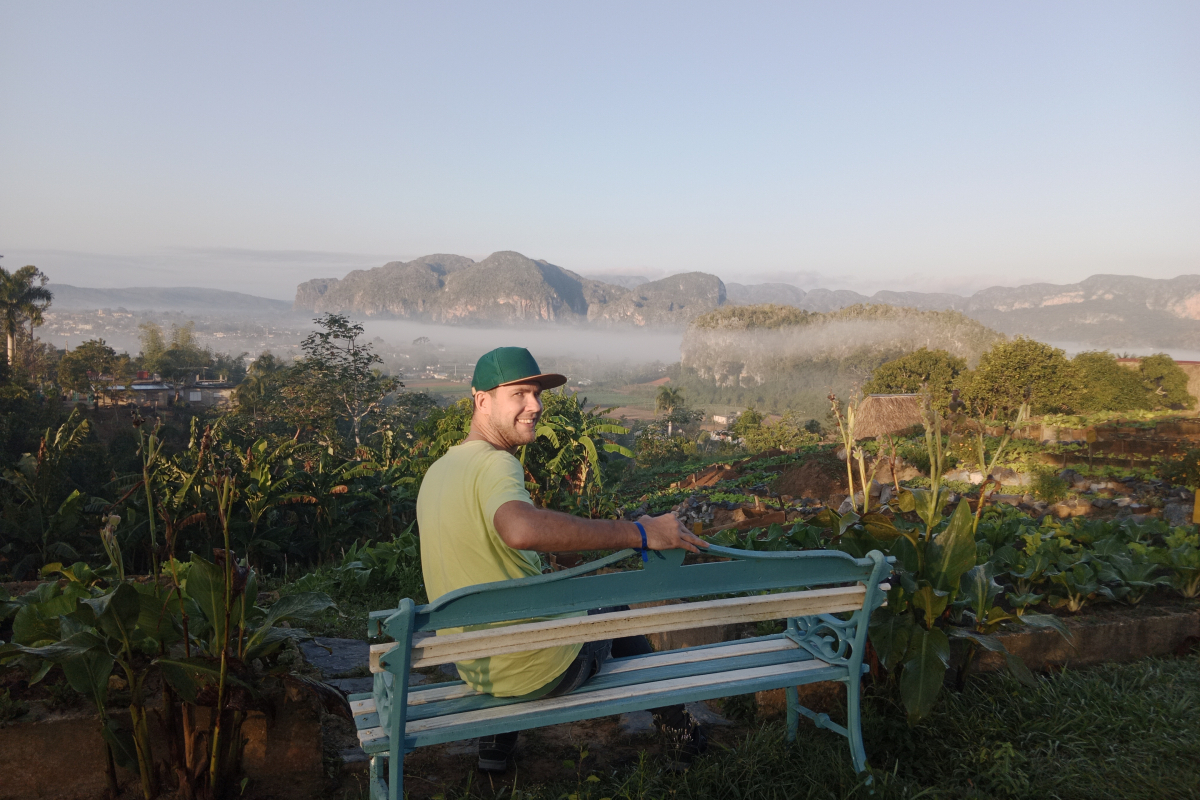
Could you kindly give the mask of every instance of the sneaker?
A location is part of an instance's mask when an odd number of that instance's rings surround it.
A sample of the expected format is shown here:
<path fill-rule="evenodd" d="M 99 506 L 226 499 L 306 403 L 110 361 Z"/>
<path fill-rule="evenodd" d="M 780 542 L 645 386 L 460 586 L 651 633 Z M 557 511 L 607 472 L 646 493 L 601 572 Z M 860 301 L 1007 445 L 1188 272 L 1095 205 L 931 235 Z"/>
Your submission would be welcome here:
<path fill-rule="evenodd" d="M 684 711 L 679 725 L 675 726 L 666 723 L 661 717 L 655 716 L 656 729 L 666 738 L 669 756 L 673 759 L 668 768 L 674 771 L 684 771 L 690 767 L 692 763 L 707 750 L 708 740 L 706 729 Z"/>
<path fill-rule="evenodd" d="M 490 773 L 503 773 L 507 771 L 509 760 L 515 753 L 519 732 L 512 732 L 479 738 L 477 747 L 478 757 L 478 769 Z"/>

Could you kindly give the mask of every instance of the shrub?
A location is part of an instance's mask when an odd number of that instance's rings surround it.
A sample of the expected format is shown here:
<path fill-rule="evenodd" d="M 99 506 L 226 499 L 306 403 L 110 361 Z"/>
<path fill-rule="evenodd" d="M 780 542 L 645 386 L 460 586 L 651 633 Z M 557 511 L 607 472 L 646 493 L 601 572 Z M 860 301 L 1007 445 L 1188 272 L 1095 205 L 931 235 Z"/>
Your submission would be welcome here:
<path fill-rule="evenodd" d="M 1160 353 L 1147 357 L 1140 362 L 1139 369 L 1143 383 L 1152 396 L 1154 406 L 1163 408 L 1176 409 L 1193 408 L 1198 400 L 1187 392 L 1188 377 L 1169 355 Z"/>
<path fill-rule="evenodd" d="M 970 406 L 974 416 L 993 418 L 1010 416 L 1028 401 L 1032 415 L 1070 411 L 1076 407 L 1081 393 L 1078 372 L 1061 349 L 1025 337 L 1018 337 L 1010 341 L 998 343 L 982 355 L 978 368 L 962 378 L 962 398 Z"/>
<path fill-rule="evenodd" d="M 817 443 L 819 437 L 807 429 L 807 422 L 802 422 L 800 415 L 788 411 L 781 419 L 770 425 L 760 425 L 747 431 L 745 438 L 749 450 L 758 451 L 776 448 L 783 450 L 794 450 Z"/>
<path fill-rule="evenodd" d="M 1053 473 L 1042 473 L 1034 477 L 1031 489 L 1033 494 L 1039 499 L 1048 503 L 1054 503 L 1064 499 L 1067 495 L 1068 485 L 1064 479 Z"/>
<path fill-rule="evenodd" d="M 871 378 L 863 388 L 864 393 L 894 394 L 899 393 L 916 393 L 926 388 L 931 394 L 935 407 L 945 409 L 949 401 L 953 384 L 967 368 L 967 360 L 955 356 L 943 349 L 928 350 L 925 346 L 915 351 L 883 364 L 873 372 Z"/>
<path fill-rule="evenodd" d="M 1139 372 L 1120 365 L 1113 354 L 1104 351 L 1079 353 L 1071 361 L 1079 372 L 1081 392 L 1077 407 L 1080 412 L 1090 413 L 1108 411 L 1148 410 L 1154 405 Z"/>

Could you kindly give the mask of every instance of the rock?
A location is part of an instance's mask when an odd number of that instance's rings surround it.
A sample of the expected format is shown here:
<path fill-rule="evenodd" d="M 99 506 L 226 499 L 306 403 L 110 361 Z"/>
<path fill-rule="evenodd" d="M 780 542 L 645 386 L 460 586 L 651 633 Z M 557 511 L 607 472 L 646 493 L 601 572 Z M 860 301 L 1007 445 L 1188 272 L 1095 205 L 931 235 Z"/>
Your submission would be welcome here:
<path fill-rule="evenodd" d="M 1116 505 L 1123 508 L 1130 505 L 1134 502 L 1131 497 L 1125 496 L 1114 499 L 1115 506 Z"/>
<path fill-rule="evenodd" d="M 361 640 L 319 637 L 312 640 L 300 643 L 299 647 L 306 661 L 320 671 L 323 678 L 360 676 L 369 671 L 369 644 Z"/>
<path fill-rule="evenodd" d="M 837 512 L 840 516 L 846 514 L 852 511 L 855 507 L 852 499 L 848 497 L 841 502 Z"/>
<path fill-rule="evenodd" d="M 639 736 L 655 733 L 652 715 L 649 711 L 643 710 L 621 714 L 619 718 L 619 724 L 622 734 L 628 736 Z"/>
<path fill-rule="evenodd" d="M 1005 504 L 1013 506 L 1019 505 L 1022 501 L 1022 497 L 1018 495 L 995 494 L 990 497 L 997 504 Z"/>
<path fill-rule="evenodd" d="M 1163 509 L 1163 519 L 1169 524 L 1174 527 L 1191 524 L 1192 518 L 1192 505 L 1189 503 L 1167 503 Z"/>
<path fill-rule="evenodd" d="M 888 503 L 892 496 L 892 486 L 888 485 L 884 485 L 881 489 L 878 496 L 878 501 L 879 505 L 884 505 Z"/>
<path fill-rule="evenodd" d="M 984 475 L 980 472 L 970 472 L 968 478 L 969 482 L 974 485 L 978 485 L 983 483 L 984 479 Z"/>
<path fill-rule="evenodd" d="M 1098 498 L 1091 501 L 1093 507 L 1100 509 L 1106 509 L 1111 507 L 1115 504 L 1113 500 L 1106 498 Z"/>
<path fill-rule="evenodd" d="M 1031 484 L 1032 480 L 1031 476 L 1026 473 L 1020 473 L 1010 468 L 1004 467 L 997 467 L 991 474 L 993 478 L 1005 486 L 1027 486 Z"/>
<path fill-rule="evenodd" d="M 702 725 L 711 726 L 727 726 L 732 724 L 732 722 L 710 708 L 708 704 L 704 702 L 693 702 L 685 705 L 685 708 L 690 716 Z"/>

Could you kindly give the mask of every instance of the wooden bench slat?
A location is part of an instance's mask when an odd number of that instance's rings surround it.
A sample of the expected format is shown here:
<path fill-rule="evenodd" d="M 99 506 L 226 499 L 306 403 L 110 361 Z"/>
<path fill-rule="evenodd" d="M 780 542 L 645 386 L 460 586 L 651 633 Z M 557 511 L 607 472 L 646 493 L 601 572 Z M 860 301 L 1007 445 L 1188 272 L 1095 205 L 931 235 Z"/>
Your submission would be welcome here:
<path fill-rule="evenodd" d="M 353 716 L 357 716 L 376 712 L 376 704 L 374 699 L 369 699 L 350 702 L 350 706 Z"/>
<path fill-rule="evenodd" d="M 794 642 L 782 636 L 774 639 L 745 642 L 731 642 L 717 647 L 691 648 L 665 651 L 643 656 L 607 660 L 593 679 L 603 676 L 670 665 L 693 663 L 744 655 L 759 654 L 798 648 Z"/>
<path fill-rule="evenodd" d="M 480 723 L 514 717 L 528 716 L 533 717 L 552 712 L 587 706 L 599 706 L 616 701 L 651 697 L 673 691 L 749 681 L 757 679 L 793 677 L 812 670 L 826 669 L 830 666 L 823 661 L 811 660 L 784 664 L 748 668 L 635 685 L 615 687 L 596 691 L 568 695 L 411 721 L 406 727 L 406 735 L 411 736 L 451 729 L 460 729 L 465 733 Z"/>
<path fill-rule="evenodd" d="M 795 647 L 766 653 L 740 655 L 691 663 L 680 663 L 594 676 L 575 692 L 585 694 L 618 687 L 651 684 L 682 677 L 705 675 L 758 666 L 763 666 L 810 661 L 813 657 L 807 652 Z M 453 714 L 485 708 L 531 702 L 526 698 L 500 698 L 482 694 L 425 705 L 409 707 L 407 720 L 414 720 Z"/>
<path fill-rule="evenodd" d="M 605 676 L 672 665 L 730 658 L 736 656 L 767 653 L 798 648 L 794 642 L 781 635 L 770 637 L 652 653 L 647 655 L 607 660 L 592 681 Z M 435 684 L 428 686 L 414 687 L 409 693 L 409 706 L 423 705 L 482 694 L 464 683 L 457 681 L 448 685 Z"/>
<path fill-rule="evenodd" d="M 419 667 L 590 641 L 707 626 L 744 623 L 818 614 L 859 610 L 867 590 L 861 585 L 741 598 L 730 598 L 512 625 L 428 638 L 412 648 L 412 667 Z M 398 645 L 394 642 L 372 645 L 370 651 L 370 668 L 372 672 L 384 671 L 379 659 Z"/>

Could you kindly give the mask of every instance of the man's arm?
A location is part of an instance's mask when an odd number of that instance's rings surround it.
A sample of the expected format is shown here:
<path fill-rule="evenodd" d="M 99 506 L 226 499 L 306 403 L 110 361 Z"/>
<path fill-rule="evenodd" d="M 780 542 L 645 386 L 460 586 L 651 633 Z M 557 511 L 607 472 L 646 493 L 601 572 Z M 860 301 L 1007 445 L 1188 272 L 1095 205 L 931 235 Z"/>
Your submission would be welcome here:
<path fill-rule="evenodd" d="M 548 552 L 562 552 L 592 550 L 612 550 L 641 547 L 641 536 L 634 522 L 615 520 L 591 520 L 537 507 L 523 501 L 510 501 L 500 506 L 494 517 L 494 525 L 502 540 L 514 549 Z M 648 547 L 653 550 L 684 549 L 694 553 L 709 545 L 685 528 L 672 512 L 657 517 L 643 516 L 638 520 L 646 530 Z"/>

